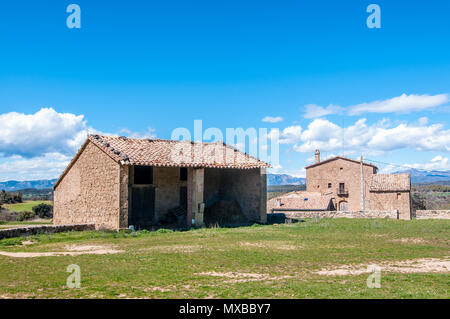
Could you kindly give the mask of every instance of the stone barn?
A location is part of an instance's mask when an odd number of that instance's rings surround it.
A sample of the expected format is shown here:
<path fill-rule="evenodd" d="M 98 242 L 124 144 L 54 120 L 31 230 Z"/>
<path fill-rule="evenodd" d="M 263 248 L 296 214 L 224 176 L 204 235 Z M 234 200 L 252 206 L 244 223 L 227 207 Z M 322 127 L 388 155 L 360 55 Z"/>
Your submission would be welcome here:
<path fill-rule="evenodd" d="M 97 229 L 110 229 L 115 230 L 127 228 L 132 225 L 137 229 L 160 227 L 182 228 L 206 224 L 237 225 L 258 222 L 266 222 L 266 170 L 270 165 L 223 143 L 205 143 L 156 139 L 140 139 L 111 136 L 90 135 L 68 166 L 54 185 L 54 216 L 53 221 L 55 225 L 89 223 L 94 223 Z"/>

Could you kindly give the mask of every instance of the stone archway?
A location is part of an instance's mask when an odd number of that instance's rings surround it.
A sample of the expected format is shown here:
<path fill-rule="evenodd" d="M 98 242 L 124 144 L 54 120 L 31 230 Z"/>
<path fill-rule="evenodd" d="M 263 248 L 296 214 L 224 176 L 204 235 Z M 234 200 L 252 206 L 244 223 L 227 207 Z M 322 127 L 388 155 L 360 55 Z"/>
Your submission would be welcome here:
<path fill-rule="evenodd" d="M 339 211 L 348 211 L 348 202 L 346 201 L 343 201 L 339 202 Z"/>

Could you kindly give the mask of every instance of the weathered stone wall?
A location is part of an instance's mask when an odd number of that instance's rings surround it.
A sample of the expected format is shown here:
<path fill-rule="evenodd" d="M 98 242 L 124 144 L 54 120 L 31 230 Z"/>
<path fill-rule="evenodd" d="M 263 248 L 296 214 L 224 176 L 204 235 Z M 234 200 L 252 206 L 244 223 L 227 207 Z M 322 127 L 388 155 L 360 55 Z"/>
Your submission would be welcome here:
<path fill-rule="evenodd" d="M 50 226 L 46 225 L 25 227 L 6 229 L 0 230 L 0 239 L 7 238 L 27 236 L 35 235 L 40 234 L 45 234 L 62 232 L 73 231 L 80 231 L 95 230 L 95 224 L 75 224 L 73 225 L 58 225 Z"/>
<path fill-rule="evenodd" d="M 222 198 L 227 199 L 235 199 L 239 204 L 243 212 L 249 220 L 257 222 L 261 221 L 260 211 L 262 191 L 263 187 L 260 173 L 260 169 L 221 169 L 221 180 L 220 193 Z"/>
<path fill-rule="evenodd" d="M 180 181 L 180 167 L 154 167 L 153 172 L 153 182 L 155 186 L 155 214 L 156 220 L 158 220 L 167 214 L 168 210 L 176 207 L 180 205 L 180 186 L 187 186 L 187 181 Z"/>
<path fill-rule="evenodd" d="M 128 224 L 129 202 L 129 186 L 130 170 L 130 166 L 126 165 L 122 165 L 124 166 L 120 166 L 120 183 L 119 188 L 120 186 L 120 207 L 119 226 L 121 229 L 128 228 Z"/>
<path fill-rule="evenodd" d="M 338 218 L 385 218 L 398 219 L 398 210 L 389 210 L 387 211 L 303 211 L 299 212 L 295 211 L 276 211 L 276 213 L 283 213 L 289 218 L 310 218 L 315 217 Z"/>
<path fill-rule="evenodd" d="M 126 171 L 122 172 L 119 164 L 113 160 L 95 145 L 90 142 L 86 145 L 84 150 L 64 177 L 54 191 L 54 214 L 53 221 L 54 225 L 75 224 L 87 224 L 94 223 L 97 229 L 119 229 L 120 201 L 120 179 L 125 177 Z"/>
<path fill-rule="evenodd" d="M 348 210 L 352 211 L 361 210 L 361 173 L 360 164 L 341 159 L 337 159 L 324 164 L 309 168 L 306 171 L 306 181 L 307 179 L 306 190 L 309 192 L 332 193 L 335 199 L 334 203 L 338 211 L 339 209 L 340 202 L 346 201 Z M 374 168 L 371 166 L 364 165 L 363 168 L 365 184 L 365 196 L 367 200 L 369 197 L 369 188 L 371 177 L 374 173 Z M 341 196 L 337 195 L 337 191 L 340 182 L 345 184 L 345 189 L 348 190 L 348 196 Z M 328 188 L 328 183 L 331 183 L 331 188 Z"/>
<path fill-rule="evenodd" d="M 399 211 L 399 218 L 407 220 L 411 219 L 410 200 L 411 202 L 410 192 L 371 192 L 369 199 L 369 205 L 370 209 L 375 210 L 381 210 L 379 211 L 394 209 Z"/>
<path fill-rule="evenodd" d="M 450 210 L 416 210 L 415 217 L 417 219 L 450 219 Z"/>

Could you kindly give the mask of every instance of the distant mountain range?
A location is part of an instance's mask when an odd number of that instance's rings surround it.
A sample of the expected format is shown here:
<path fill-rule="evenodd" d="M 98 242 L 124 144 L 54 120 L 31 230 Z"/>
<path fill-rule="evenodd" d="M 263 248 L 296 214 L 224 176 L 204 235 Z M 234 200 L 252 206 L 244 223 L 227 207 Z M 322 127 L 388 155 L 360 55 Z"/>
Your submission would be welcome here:
<path fill-rule="evenodd" d="M 23 189 L 45 189 L 52 188 L 52 187 L 57 180 L 58 179 L 53 179 L 49 180 L 45 180 L 23 181 L 12 181 L 0 182 L 0 190 L 13 191 L 15 191 Z"/>
<path fill-rule="evenodd" d="M 412 184 L 433 183 L 439 183 L 446 184 L 450 183 L 450 170 L 446 171 L 426 171 L 414 169 L 409 169 L 407 170 L 399 171 L 394 173 L 409 173 L 411 176 L 411 180 Z M 301 185 L 306 184 L 306 178 L 299 178 L 286 174 L 268 174 L 268 185 Z"/>
<path fill-rule="evenodd" d="M 269 186 L 278 185 L 302 185 L 306 184 L 306 178 L 302 178 L 294 177 L 290 175 L 286 174 L 267 174 L 267 182 Z"/>
<path fill-rule="evenodd" d="M 450 170 L 446 171 L 425 171 L 413 169 L 407 169 L 409 170 L 405 170 L 397 172 L 395 173 L 409 173 L 411 176 L 411 181 L 413 184 L 426 183 L 434 183 L 439 182 L 450 181 Z"/>
<path fill-rule="evenodd" d="M 446 184 L 450 183 L 450 170 L 446 171 L 425 171 L 413 169 L 409 169 L 407 170 L 399 171 L 394 173 L 409 173 L 411 176 L 411 180 L 413 184 L 428 183 L 442 183 Z M 0 182 L 0 190 L 13 191 L 32 188 L 37 189 L 47 189 L 52 187 L 57 180 L 58 179 L 53 179 L 49 180 L 21 181 L 12 181 Z M 296 177 L 286 174 L 267 174 L 268 186 L 281 185 L 302 185 L 306 184 L 306 178 Z"/>

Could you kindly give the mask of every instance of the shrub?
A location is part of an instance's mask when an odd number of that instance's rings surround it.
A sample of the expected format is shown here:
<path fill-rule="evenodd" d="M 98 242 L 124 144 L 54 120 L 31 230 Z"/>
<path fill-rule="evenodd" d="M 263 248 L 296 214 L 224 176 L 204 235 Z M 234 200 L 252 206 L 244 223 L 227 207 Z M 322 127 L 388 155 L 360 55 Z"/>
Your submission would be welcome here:
<path fill-rule="evenodd" d="M 40 218 L 52 218 L 52 206 L 44 203 L 42 203 L 33 207 L 32 208 L 33 212 Z"/>
<path fill-rule="evenodd" d="M 23 221 L 31 219 L 35 217 L 35 213 L 34 212 L 24 211 L 22 213 L 21 211 L 17 217 L 17 221 Z"/>
<path fill-rule="evenodd" d="M 25 239 L 20 237 L 16 237 L 14 238 L 8 238 L 0 240 L 0 246 L 7 246 L 22 245 L 22 241 Z"/>

